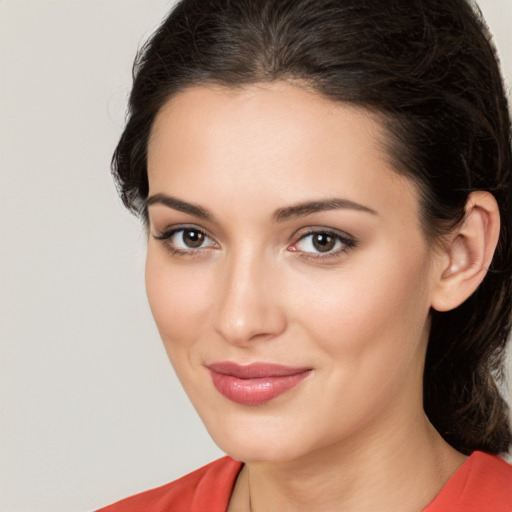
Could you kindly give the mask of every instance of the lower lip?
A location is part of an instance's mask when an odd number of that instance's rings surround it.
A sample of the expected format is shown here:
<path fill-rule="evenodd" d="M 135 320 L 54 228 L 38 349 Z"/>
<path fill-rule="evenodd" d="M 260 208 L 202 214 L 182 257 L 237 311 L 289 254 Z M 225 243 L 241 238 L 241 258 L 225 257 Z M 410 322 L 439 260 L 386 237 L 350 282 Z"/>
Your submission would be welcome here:
<path fill-rule="evenodd" d="M 292 389 L 305 379 L 311 372 L 310 370 L 291 375 L 281 376 L 274 376 L 244 379 L 220 373 L 210 370 L 211 378 L 216 389 L 224 396 L 235 403 L 253 406 L 263 404 Z"/>

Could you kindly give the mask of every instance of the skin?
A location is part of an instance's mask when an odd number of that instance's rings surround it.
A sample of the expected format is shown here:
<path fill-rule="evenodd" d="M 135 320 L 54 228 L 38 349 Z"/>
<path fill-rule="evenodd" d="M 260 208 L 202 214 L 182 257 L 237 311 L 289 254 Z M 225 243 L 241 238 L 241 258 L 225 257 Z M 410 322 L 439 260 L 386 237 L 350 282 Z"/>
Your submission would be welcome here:
<path fill-rule="evenodd" d="M 189 88 L 170 99 L 156 117 L 148 148 L 150 196 L 146 286 L 151 309 L 172 365 L 211 436 L 226 453 L 245 462 L 230 503 L 229 512 L 274 510 L 289 511 L 419 511 L 426 507 L 466 458 L 446 444 L 428 421 L 422 407 L 422 375 L 432 307 L 450 309 L 471 292 L 483 276 L 481 270 L 471 272 L 477 252 L 481 263 L 492 249 L 474 250 L 484 228 L 496 232 L 496 216 L 492 217 L 492 199 L 476 194 L 467 209 L 472 219 L 467 233 L 455 234 L 445 248 L 434 250 L 421 229 L 416 186 L 393 170 L 384 149 L 385 134 L 377 118 L 362 109 L 329 101 L 295 84 L 276 82 L 235 89 L 210 86 Z M 309 377 L 291 390 L 260 406 L 232 403 L 214 388 L 206 364 L 227 360 L 243 364 L 266 362 L 313 369 Z M 367 208 L 343 207 L 289 216 L 276 221 L 276 212 L 297 204 L 339 198 Z M 331 251 L 320 254 L 308 232 L 329 231 L 335 243 Z M 194 249 L 183 242 L 183 226 L 204 233 L 203 244 Z M 160 202 L 162 194 L 201 208 L 195 211 Z M 159 239 L 177 229 L 169 239 Z"/>

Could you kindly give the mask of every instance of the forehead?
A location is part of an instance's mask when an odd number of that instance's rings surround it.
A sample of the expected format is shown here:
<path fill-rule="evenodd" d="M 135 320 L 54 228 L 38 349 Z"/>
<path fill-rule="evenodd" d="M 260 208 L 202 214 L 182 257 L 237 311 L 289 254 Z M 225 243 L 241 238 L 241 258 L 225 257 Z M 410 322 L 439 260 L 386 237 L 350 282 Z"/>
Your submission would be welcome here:
<path fill-rule="evenodd" d="M 209 140 L 220 145 L 229 138 L 252 147 L 261 154 L 270 150 L 269 139 L 277 143 L 289 142 L 283 146 L 278 149 L 283 152 L 293 143 L 307 142 L 318 144 L 327 138 L 328 132 L 342 135 L 342 139 L 347 137 L 346 128 L 351 128 L 362 142 L 373 145 L 376 149 L 386 141 L 386 134 L 378 114 L 346 103 L 332 101 L 305 86 L 300 86 L 283 81 L 276 81 L 234 88 L 213 85 L 190 87 L 170 98 L 159 111 L 153 124 L 149 143 L 150 148 L 163 137 L 175 136 L 177 143 L 194 136 L 205 143 Z M 235 128 L 244 128 L 237 132 Z"/>
<path fill-rule="evenodd" d="M 220 197 L 230 197 L 230 206 L 236 207 L 236 197 L 243 198 L 240 206 L 246 206 L 259 199 L 266 204 L 273 201 L 276 208 L 289 203 L 325 198 L 335 195 L 364 204 L 370 202 L 373 209 L 397 207 L 407 202 L 409 216 L 417 210 L 416 190 L 413 183 L 396 172 L 390 164 L 386 148 L 386 132 L 378 117 L 364 109 L 329 100 L 314 92 L 285 82 L 275 82 L 240 88 L 212 87 L 191 87 L 171 98 L 158 113 L 154 123 L 148 148 L 148 167 L 150 194 L 167 193 L 203 203 L 212 201 L 213 192 Z M 393 198 L 401 200 L 393 205 Z"/>

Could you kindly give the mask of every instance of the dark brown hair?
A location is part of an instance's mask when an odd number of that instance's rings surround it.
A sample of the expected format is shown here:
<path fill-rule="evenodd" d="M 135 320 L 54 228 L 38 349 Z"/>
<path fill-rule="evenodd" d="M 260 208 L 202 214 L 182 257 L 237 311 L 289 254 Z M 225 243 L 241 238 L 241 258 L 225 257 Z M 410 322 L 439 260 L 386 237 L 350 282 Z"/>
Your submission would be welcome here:
<path fill-rule="evenodd" d="M 506 452 L 512 444 L 508 408 L 497 387 L 503 377 L 505 347 L 511 327 L 512 242 L 510 118 L 495 52 L 481 14 L 465 0 L 182 0 L 137 55 L 126 127 L 113 157 L 113 172 L 126 207 L 148 219 L 143 205 L 148 193 L 146 154 L 148 139 L 156 114 L 170 97 L 188 86 L 213 83 L 231 87 L 276 80 L 299 80 L 331 100 L 354 104 L 380 114 L 389 135 L 388 152 L 395 169 L 416 182 L 421 194 L 421 215 L 426 236 L 434 241 L 462 221 L 467 197 L 474 190 L 490 191 L 498 200 L 502 223 L 499 244 L 490 268 L 480 288 L 463 304 L 450 312 L 432 312 L 432 324 L 424 376 L 424 406 L 429 419 L 445 439 L 464 454 L 478 449 L 493 453 Z"/>

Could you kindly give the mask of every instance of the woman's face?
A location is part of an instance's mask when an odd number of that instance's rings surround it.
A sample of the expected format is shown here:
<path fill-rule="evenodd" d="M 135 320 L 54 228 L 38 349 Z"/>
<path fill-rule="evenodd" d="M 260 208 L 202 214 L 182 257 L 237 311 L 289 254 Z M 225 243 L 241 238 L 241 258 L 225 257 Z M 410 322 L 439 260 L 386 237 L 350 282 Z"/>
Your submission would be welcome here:
<path fill-rule="evenodd" d="M 420 227 L 417 192 L 412 182 L 393 171 L 384 150 L 384 135 L 377 119 L 356 108 L 333 102 L 284 81 L 241 88 L 195 87 L 176 95 L 157 114 L 148 149 L 149 195 L 149 238 L 146 271 L 147 293 L 152 311 L 170 359 L 184 387 L 214 440 L 228 454 L 245 461 L 293 460 L 323 448 L 349 446 L 396 429 L 421 411 L 422 371 L 429 327 L 429 314 L 437 266 Z"/>

